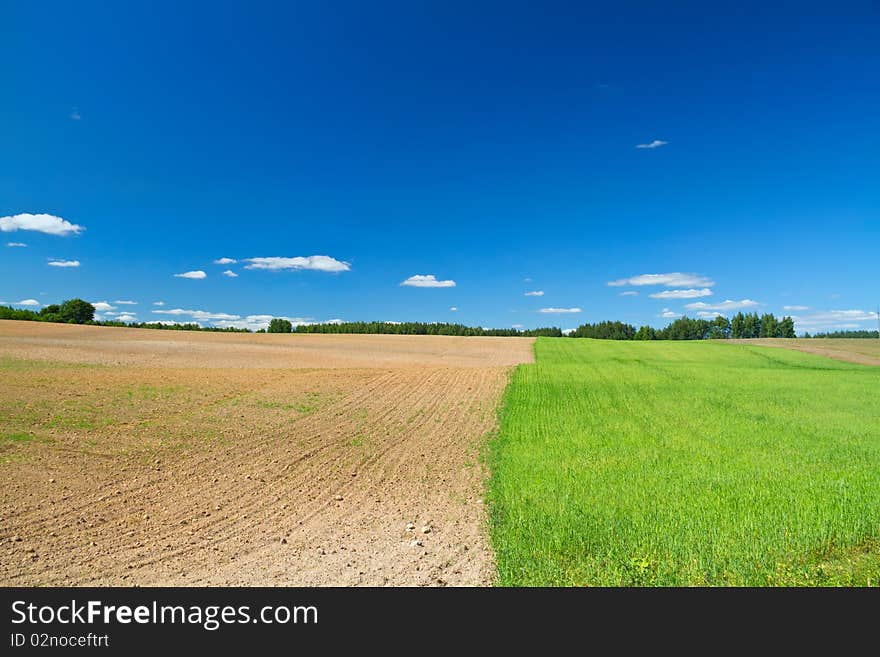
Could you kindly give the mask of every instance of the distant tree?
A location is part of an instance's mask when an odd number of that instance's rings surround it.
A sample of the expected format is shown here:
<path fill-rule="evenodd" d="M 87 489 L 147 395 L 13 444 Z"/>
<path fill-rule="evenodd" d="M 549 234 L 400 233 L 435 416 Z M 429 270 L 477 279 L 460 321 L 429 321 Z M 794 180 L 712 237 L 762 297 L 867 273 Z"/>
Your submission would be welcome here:
<path fill-rule="evenodd" d="M 95 309 L 93 305 L 81 299 L 75 298 L 63 302 L 60 306 L 58 312 L 62 321 L 70 323 L 83 324 L 92 321 L 94 317 Z"/>
<path fill-rule="evenodd" d="M 741 339 L 747 336 L 744 335 L 745 329 L 745 317 L 742 312 L 738 312 L 731 320 L 731 337 L 735 339 Z"/>
<path fill-rule="evenodd" d="M 634 326 L 618 321 L 605 321 L 595 324 L 583 324 L 570 333 L 568 337 L 619 340 L 633 340 L 636 334 L 636 330 Z"/>
<path fill-rule="evenodd" d="M 710 331 L 710 322 L 703 319 L 692 319 L 687 317 L 683 317 L 675 320 L 666 327 L 657 333 L 657 338 L 663 340 L 698 340 L 707 339 Z"/>
<path fill-rule="evenodd" d="M 776 337 L 783 338 L 795 338 L 796 336 L 794 322 L 792 318 L 786 315 L 778 324 L 776 332 Z"/>
<path fill-rule="evenodd" d="M 811 336 L 809 333 L 805 333 L 804 337 L 809 338 L 845 338 L 852 339 L 856 338 L 867 339 L 878 339 L 878 330 L 840 330 L 838 331 L 817 333 Z"/>
<path fill-rule="evenodd" d="M 760 334 L 760 319 L 756 313 L 749 313 L 744 315 L 743 328 L 743 338 L 757 338 Z"/>
<path fill-rule="evenodd" d="M 765 313 L 760 320 L 759 337 L 764 338 L 770 338 L 777 336 L 778 322 L 774 315 L 770 313 Z"/>
<path fill-rule="evenodd" d="M 267 331 L 269 333 L 291 333 L 293 329 L 291 322 L 288 320 L 280 318 L 273 318 L 269 323 Z"/>
<path fill-rule="evenodd" d="M 635 340 L 653 340 L 657 339 L 657 334 L 656 330 L 652 326 L 644 325 L 639 328 L 634 337 Z"/>
<path fill-rule="evenodd" d="M 710 322 L 709 332 L 708 337 L 711 339 L 726 339 L 731 337 L 731 322 L 725 317 L 720 315 Z"/>
<path fill-rule="evenodd" d="M 50 304 L 40 309 L 39 314 L 43 316 L 48 315 L 56 315 L 60 314 L 61 310 L 61 306 L 58 304 Z"/>

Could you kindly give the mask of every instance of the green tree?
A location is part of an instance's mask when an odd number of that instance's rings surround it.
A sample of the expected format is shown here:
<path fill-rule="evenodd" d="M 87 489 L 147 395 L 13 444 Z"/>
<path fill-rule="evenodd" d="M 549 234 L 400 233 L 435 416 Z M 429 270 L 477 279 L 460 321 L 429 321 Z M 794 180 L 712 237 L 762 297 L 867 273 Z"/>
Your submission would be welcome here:
<path fill-rule="evenodd" d="M 757 338 L 760 334 L 760 319 L 757 313 L 749 313 L 744 315 L 743 326 L 743 338 Z"/>
<path fill-rule="evenodd" d="M 742 312 L 738 312 L 731 320 L 731 337 L 735 339 L 741 339 L 745 337 L 744 333 L 745 325 L 745 317 Z"/>
<path fill-rule="evenodd" d="M 731 337 L 731 322 L 725 316 L 718 315 L 712 320 L 710 324 L 708 337 L 711 339 L 726 339 Z"/>
<path fill-rule="evenodd" d="M 778 322 L 774 315 L 770 313 L 766 313 L 761 317 L 760 322 L 759 337 L 766 338 L 776 337 L 777 335 Z"/>
<path fill-rule="evenodd" d="M 652 326 L 644 325 L 639 328 L 634 337 L 635 340 L 653 340 L 657 339 L 656 331 Z"/>
<path fill-rule="evenodd" d="M 92 321 L 94 317 L 95 309 L 93 305 L 79 298 L 75 298 L 63 302 L 60 306 L 58 312 L 63 322 L 71 323 L 82 324 Z"/>
<path fill-rule="evenodd" d="M 280 318 L 273 318 L 269 323 L 267 331 L 269 333 L 291 333 L 293 329 L 291 322 L 288 320 Z"/>
<path fill-rule="evenodd" d="M 778 324 L 776 332 L 776 337 L 785 338 L 795 338 L 796 336 L 793 317 L 785 316 Z"/>

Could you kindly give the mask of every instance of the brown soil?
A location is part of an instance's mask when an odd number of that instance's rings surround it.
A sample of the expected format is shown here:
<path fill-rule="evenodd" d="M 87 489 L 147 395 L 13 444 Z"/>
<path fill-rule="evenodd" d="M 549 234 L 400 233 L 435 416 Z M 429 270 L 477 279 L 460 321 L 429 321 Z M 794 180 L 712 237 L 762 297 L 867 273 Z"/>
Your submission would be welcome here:
<path fill-rule="evenodd" d="M 0 320 L 0 348 L 5 355 L 20 358 L 76 363 L 211 368 L 271 368 L 410 367 L 414 365 L 488 366 L 514 365 L 532 359 L 532 339 L 515 338 L 430 336 L 218 333 L 88 326 Z"/>
<path fill-rule="evenodd" d="M 735 343 L 772 347 L 786 348 L 819 355 L 843 361 L 867 365 L 880 366 L 880 340 L 862 339 L 810 339 L 765 339 L 731 340 Z"/>
<path fill-rule="evenodd" d="M 18 323 L 0 321 L 0 469 L 4 485 L 0 494 L 0 585 L 484 585 L 492 582 L 494 570 L 482 500 L 486 472 L 480 460 L 510 368 L 498 364 L 531 359 L 531 340 L 378 336 L 284 336 L 164 333 L 110 329 L 37 325 L 32 333 Z M 240 350 L 253 355 L 265 337 L 274 356 L 262 355 L 249 368 Z M 376 353 L 376 367 L 342 367 L 340 363 L 367 361 Z M 283 344 L 283 338 L 303 339 L 303 350 Z M 138 364 L 94 365 L 119 359 L 134 359 Z M 315 360 L 335 364 L 336 369 L 315 369 Z M 211 347 L 193 355 L 192 345 Z M 311 365 L 293 370 L 299 358 Z M 233 367 L 221 367 L 225 353 Z"/>

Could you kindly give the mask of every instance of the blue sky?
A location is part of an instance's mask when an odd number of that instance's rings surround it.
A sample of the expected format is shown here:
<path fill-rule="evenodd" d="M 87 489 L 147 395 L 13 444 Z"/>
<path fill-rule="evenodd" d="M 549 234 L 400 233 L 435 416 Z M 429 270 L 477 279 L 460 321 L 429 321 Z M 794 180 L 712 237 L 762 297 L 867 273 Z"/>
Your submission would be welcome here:
<path fill-rule="evenodd" d="M 607 3 L 441 2 L 165 3 L 5 3 L 0 23 L 0 240 L 0 301 L 47 304 L 77 295 L 134 318 L 260 326 L 268 315 L 319 320 L 451 321 L 493 327 L 557 325 L 566 328 L 606 318 L 662 326 L 673 316 L 736 312 L 737 307 L 797 316 L 799 330 L 875 327 L 880 236 L 880 10 L 871 2 L 831 3 Z M 175 277 L 196 270 L 205 278 Z"/>

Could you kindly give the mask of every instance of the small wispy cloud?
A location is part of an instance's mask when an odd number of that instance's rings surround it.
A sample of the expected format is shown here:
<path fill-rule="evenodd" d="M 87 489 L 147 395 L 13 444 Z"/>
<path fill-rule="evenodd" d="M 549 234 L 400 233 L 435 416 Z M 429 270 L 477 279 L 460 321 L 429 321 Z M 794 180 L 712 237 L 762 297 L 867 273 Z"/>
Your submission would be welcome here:
<path fill-rule="evenodd" d="M 717 311 L 725 312 L 726 311 L 739 310 L 757 307 L 761 305 L 759 302 L 748 299 L 740 300 L 726 300 L 717 304 L 711 304 L 703 302 L 697 302 L 686 304 L 685 307 L 690 310 Z"/>
<path fill-rule="evenodd" d="M 643 274 L 626 278 L 614 280 L 607 283 L 608 286 L 641 286 L 660 285 L 671 288 L 712 287 L 715 285 L 714 281 L 704 276 L 692 273 L 670 272 L 671 273 L 653 274 Z"/>
<path fill-rule="evenodd" d="M 650 298 L 663 299 L 685 299 L 705 297 L 713 294 L 709 288 L 698 289 L 692 288 L 690 289 L 684 289 L 666 290 L 659 292 L 650 294 Z"/>
<path fill-rule="evenodd" d="M 222 265 L 234 264 L 238 261 L 235 259 L 226 257 L 222 257 L 213 261 L 213 264 Z"/>
<path fill-rule="evenodd" d="M 630 290 L 632 291 L 627 291 L 622 292 L 617 296 L 638 296 L 640 292 L 636 291 L 634 291 Z"/>
<path fill-rule="evenodd" d="M 681 313 L 675 312 L 668 308 L 664 308 L 658 316 L 662 318 L 676 318 L 681 317 Z"/>
<path fill-rule="evenodd" d="M 705 319 L 712 319 L 716 317 L 721 316 L 721 313 L 717 311 L 700 311 L 696 313 L 698 317 Z"/>
<path fill-rule="evenodd" d="M 71 120 L 77 121 L 81 120 L 82 117 L 80 112 L 78 108 L 77 107 L 73 107 L 68 115 Z"/>
<path fill-rule="evenodd" d="M 545 295 L 544 291 L 540 290 L 526 292 L 525 291 L 524 296 L 536 297 L 540 297 Z"/>
<path fill-rule="evenodd" d="M 233 320 L 219 320 L 212 322 L 213 325 L 222 328 L 229 328 L 248 329 L 252 331 L 256 331 L 262 329 L 266 329 L 273 318 L 287 319 L 294 326 L 300 326 L 315 323 L 312 318 L 294 317 L 264 314 L 253 314 Z"/>
<path fill-rule="evenodd" d="M 350 263 L 324 255 L 314 255 L 305 257 L 257 257 L 244 259 L 251 264 L 245 265 L 245 269 L 274 271 L 293 270 L 310 270 L 328 272 L 341 272 L 350 270 Z"/>
<path fill-rule="evenodd" d="M 176 274 L 174 274 L 174 277 L 197 280 L 204 279 L 208 276 L 204 271 L 200 270 L 195 270 Z"/>
<path fill-rule="evenodd" d="M 875 322 L 878 318 L 878 313 L 856 309 L 840 310 L 818 311 L 803 315 L 793 315 L 792 317 L 798 330 L 811 331 L 852 329 L 866 329 L 865 322 L 872 322 L 868 326 L 872 329 L 876 328 Z"/>
<path fill-rule="evenodd" d="M 787 311 L 800 312 L 809 310 L 810 308 L 809 306 L 797 305 L 787 305 L 783 306 L 783 310 Z"/>
<path fill-rule="evenodd" d="M 48 262 L 48 266 L 64 268 L 73 268 L 80 267 L 80 261 L 76 260 L 65 260 L 53 259 Z"/>
<path fill-rule="evenodd" d="M 166 302 L 162 301 L 154 301 L 153 304 L 155 306 L 164 306 Z"/>
<path fill-rule="evenodd" d="M 222 272 L 222 275 L 233 278 L 239 276 L 238 274 L 231 270 L 226 270 Z"/>
<path fill-rule="evenodd" d="M 459 310 L 460 309 L 456 306 L 451 306 L 449 309 L 450 311 L 455 312 Z"/>
<path fill-rule="evenodd" d="M 94 307 L 96 311 L 100 312 L 104 312 L 111 311 L 115 310 L 115 306 L 114 306 L 109 303 L 105 301 L 100 301 L 98 302 L 91 302 L 92 306 Z"/>
<path fill-rule="evenodd" d="M 27 244 L 26 243 L 18 242 L 7 242 L 6 245 L 7 247 L 18 248 L 26 248 Z"/>
<path fill-rule="evenodd" d="M 138 305 L 138 302 L 129 300 L 117 300 L 112 303 L 114 303 L 120 305 Z"/>
<path fill-rule="evenodd" d="M 121 313 L 115 317 L 115 321 L 128 322 L 132 322 L 137 321 L 137 315 L 130 313 Z"/>
<path fill-rule="evenodd" d="M 648 143 L 638 144 L 634 148 L 641 149 L 653 149 L 661 147 L 669 143 L 666 141 L 656 139 Z"/>
<path fill-rule="evenodd" d="M 524 327 L 524 325 L 522 324 L 517 323 L 512 325 L 512 328 L 519 329 L 525 328 Z"/>
<path fill-rule="evenodd" d="M 35 306 L 39 306 L 41 305 L 39 301 L 35 299 L 24 299 L 17 302 L 9 302 L 8 304 L 5 302 L 0 303 L 0 305 L 22 306 L 26 306 L 30 307 Z"/>
<path fill-rule="evenodd" d="M 22 213 L 20 214 L 0 217 L 0 232 L 14 232 L 20 230 L 28 230 L 58 236 L 77 235 L 86 229 L 82 226 L 74 224 L 65 220 L 60 217 L 48 214 L 38 214 Z"/>
<path fill-rule="evenodd" d="M 237 320 L 242 317 L 234 314 L 201 310 L 193 310 L 176 308 L 168 310 L 152 310 L 154 314 L 170 315 L 175 316 L 189 316 L 197 320 Z"/>
<path fill-rule="evenodd" d="M 550 308 L 542 308 L 537 312 L 548 314 L 571 314 L 578 313 L 582 312 L 582 309 L 578 307 L 566 308 L 548 307 Z"/>
<path fill-rule="evenodd" d="M 413 275 L 400 283 L 401 286 L 405 286 L 421 288 L 448 288 L 457 286 L 455 280 L 438 280 L 435 275 L 430 274 L 428 275 Z"/>
<path fill-rule="evenodd" d="M 530 283 L 534 280 L 530 277 L 525 277 L 523 280 L 523 282 L 528 283 Z"/>

